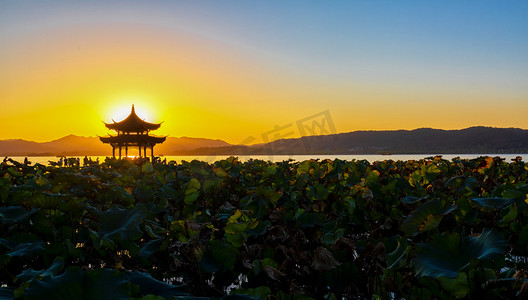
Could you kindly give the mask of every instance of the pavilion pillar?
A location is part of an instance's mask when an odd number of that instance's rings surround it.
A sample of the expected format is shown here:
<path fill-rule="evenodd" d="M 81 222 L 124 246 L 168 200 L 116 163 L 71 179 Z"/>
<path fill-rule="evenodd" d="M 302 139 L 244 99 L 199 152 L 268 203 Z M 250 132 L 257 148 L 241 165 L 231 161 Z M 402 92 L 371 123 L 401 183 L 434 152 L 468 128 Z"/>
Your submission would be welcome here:
<path fill-rule="evenodd" d="M 115 147 L 116 146 L 112 145 L 112 151 L 113 155 L 112 155 L 114 159 L 115 157 Z"/>
<path fill-rule="evenodd" d="M 144 146 L 143 149 L 144 153 L 144 157 L 147 157 L 146 148 L 148 147 Z"/>
<path fill-rule="evenodd" d="M 128 157 L 128 145 L 125 145 L 125 157 Z"/>
<path fill-rule="evenodd" d="M 142 152 L 141 145 L 137 146 L 139 147 L 139 157 L 141 157 Z"/>
<path fill-rule="evenodd" d="M 150 147 L 151 153 L 152 162 L 154 162 L 154 158 L 153 147 L 155 146 L 151 145 Z"/>
<path fill-rule="evenodd" d="M 121 159 L 122 155 L 122 147 L 123 146 L 119 145 L 119 159 Z"/>

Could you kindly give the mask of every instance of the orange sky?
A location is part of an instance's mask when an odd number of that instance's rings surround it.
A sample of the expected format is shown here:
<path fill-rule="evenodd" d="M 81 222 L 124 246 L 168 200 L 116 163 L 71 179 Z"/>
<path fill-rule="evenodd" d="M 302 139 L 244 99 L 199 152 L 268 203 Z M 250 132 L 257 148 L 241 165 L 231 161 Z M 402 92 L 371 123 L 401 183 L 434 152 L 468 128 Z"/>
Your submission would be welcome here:
<path fill-rule="evenodd" d="M 289 138 L 301 135 L 295 121 L 327 110 L 338 133 L 359 130 L 412 129 L 422 127 L 455 129 L 478 125 L 528 128 L 528 86 L 526 66 L 527 40 L 516 37 L 501 44 L 507 51 L 494 55 L 491 50 L 473 56 L 470 43 L 457 36 L 448 47 L 429 43 L 431 37 L 420 37 L 403 25 L 399 36 L 383 35 L 342 26 L 328 29 L 334 31 L 305 33 L 288 36 L 280 31 L 310 29 L 311 19 L 299 17 L 300 24 L 289 25 L 285 20 L 280 24 L 251 23 L 251 11 L 240 10 L 249 15 L 227 24 L 229 15 L 201 19 L 204 8 L 189 7 L 189 17 L 181 20 L 162 2 L 147 8 L 131 3 L 125 19 L 113 20 L 120 8 L 119 2 L 111 7 L 95 0 L 88 10 L 58 0 L 53 9 L 23 6 L 0 7 L 0 43 L 0 84 L 1 124 L 0 139 L 19 138 L 37 141 L 49 141 L 70 134 L 86 136 L 103 135 L 108 133 L 102 122 L 117 121 L 129 112 L 131 104 L 135 104 L 137 113 L 151 122 L 165 122 L 155 134 L 223 139 L 231 143 L 241 143 L 252 135 L 252 143 L 262 142 L 262 134 L 278 126 L 293 124 Z M 527 20 L 503 25 L 527 28 Z M 37 25 L 23 23 L 17 13 L 32 19 Z M 471 41 L 479 46 L 488 43 L 483 33 L 481 40 Z M 361 32 L 366 36 L 360 48 L 353 38 L 362 38 Z M 507 22 L 507 11 L 496 22 Z M 98 14 L 101 8 L 109 10 L 108 16 Z M 72 14 L 85 18 L 76 22 Z M 255 27 L 243 31 L 245 23 Z M 156 23 L 158 13 L 164 21 Z M 332 14 L 320 16 L 331 20 Z M 282 41 L 272 39 L 281 34 Z M 274 16 L 272 6 L 267 14 Z M 175 23 L 168 23 L 174 15 Z M 517 57 L 506 56 L 517 52 Z"/>

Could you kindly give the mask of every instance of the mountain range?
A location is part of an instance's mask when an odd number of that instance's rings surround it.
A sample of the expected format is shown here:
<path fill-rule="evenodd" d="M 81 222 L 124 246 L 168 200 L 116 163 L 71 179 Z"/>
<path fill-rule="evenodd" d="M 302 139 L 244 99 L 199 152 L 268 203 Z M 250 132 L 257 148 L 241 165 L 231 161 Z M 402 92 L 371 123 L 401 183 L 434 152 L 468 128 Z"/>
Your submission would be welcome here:
<path fill-rule="evenodd" d="M 307 154 L 389 154 L 509 154 L 528 153 L 528 130 L 516 128 L 499 128 L 478 126 L 457 130 L 447 130 L 424 128 L 409 130 L 379 131 L 358 131 L 328 135 L 312 136 L 290 139 L 281 139 L 269 143 L 247 146 L 236 145 L 218 148 L 202 148 L 196 149 L 183 154 L 192 155 L 259 155 L 274 154 L 279 155 L 294 154 L 298 155 Z"/>
<path fill-rule="evenodd" d="M 424 154 L 466 154 L 479 153 L 483 154 L 528 153 L 528 130 L 516 128 L 497 128 L 480 126 L 457 130 L 446 130 L 426 128 L 411 130 L 377 131 L 357 131 L 344 133 L 277 140 L 269 143 L 250 145 L 233 145 L 221 140 L 184 137 L 168 137 L 164 143 L 155 147 L 155 155 L 246 155 L 285 154 Z M 83 137 L 70 135 L 57 140 L 41 143 L 17 139 L 5 140 L 0 140 L 0 156 L 45 156 L 110 155 L 111 147 L 100 142 L 97 137 Z M 129 152 L 134 155 L 136 149 L 132 148 Z"/>
<path fill-rule="evenodd" d="M 69 135 L 62 138 L 48 142 L 42 142 L 42 143 L 17 139 L 0 140 L 0 156 L 82 156 L 86 155 L 93 156 L 102 156 L 111 155 L 113 149 L 107 144 L 103 144 L 98 137 L 85 137 L 73 135 Z M 210 147 L 225 147 L 231 145 L 224 141 L 204 138 L 176 137 L 167 137 L 166 141 L 162 144 L 155 147 L 155 154 L 172 155 L 177 155 L 183 151 L 188 151 L 199 148 Z M 129 147 L 129 154 L 136 155 L 138 150 L 133 147 Z"/>

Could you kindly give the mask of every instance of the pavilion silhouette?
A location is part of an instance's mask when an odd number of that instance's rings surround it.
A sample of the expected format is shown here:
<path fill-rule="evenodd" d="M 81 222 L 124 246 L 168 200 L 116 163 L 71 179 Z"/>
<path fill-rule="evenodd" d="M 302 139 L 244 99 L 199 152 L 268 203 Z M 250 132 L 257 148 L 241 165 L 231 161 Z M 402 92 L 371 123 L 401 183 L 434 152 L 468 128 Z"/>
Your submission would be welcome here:
<path fill-rule="evenodd" d="M 114 159 L 116 156 L 115 149 L 119 149 L 118 153 L 120 159 L 122 156 L 122 147 L 125 151 L 125 156 L 128 156 L 128 151 L 129 147 L 138 147 L 139 151 L 139 157 L 147 157 L 147 148 L 151 149 L 152 162 L 154 158 L 154 154 L 153 149 L 156 144 L 165 142 L 166 137 L 149 136 L 149 131 L 158 129 L 162 123 L 149 123 L 139 118 L 135 112 L 134 104 L 132 107 L 131 112 L 127 118 L 119 122 L 107 123 L 103 122 L 107 128 L 117 132 L 117 136 L 99 137 L 102 142 L 110 144 L 112 147 L 112 152 Z"/>

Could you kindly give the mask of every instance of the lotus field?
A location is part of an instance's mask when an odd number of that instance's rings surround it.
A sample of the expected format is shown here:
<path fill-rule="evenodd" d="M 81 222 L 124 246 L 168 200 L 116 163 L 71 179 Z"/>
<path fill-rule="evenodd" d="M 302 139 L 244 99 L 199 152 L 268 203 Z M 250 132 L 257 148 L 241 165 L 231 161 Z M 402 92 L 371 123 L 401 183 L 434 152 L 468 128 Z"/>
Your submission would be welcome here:
<path fill-rule="evenodd" d="M 382 161 L 378 162 L 331 160 L 286 161 L 277 163 L 255 160 L 243 163 L 232 157 L 211 164 L 199 161 L 163 164 L 142 161 L 107 159 L 104 163 L 65 167 L 23 164 L 8 159 L 0 165 L 0 299 L 248 299 L 257 298 L 280 299 L 507 299 L 528 297 L 527 249 L 528 245 L 528 165 L 520 160 L 507 162 L 499 158 L 485 157 L 470 160 L 454 159 L 450 161 L 437 157 L 416 161 Z"/>

